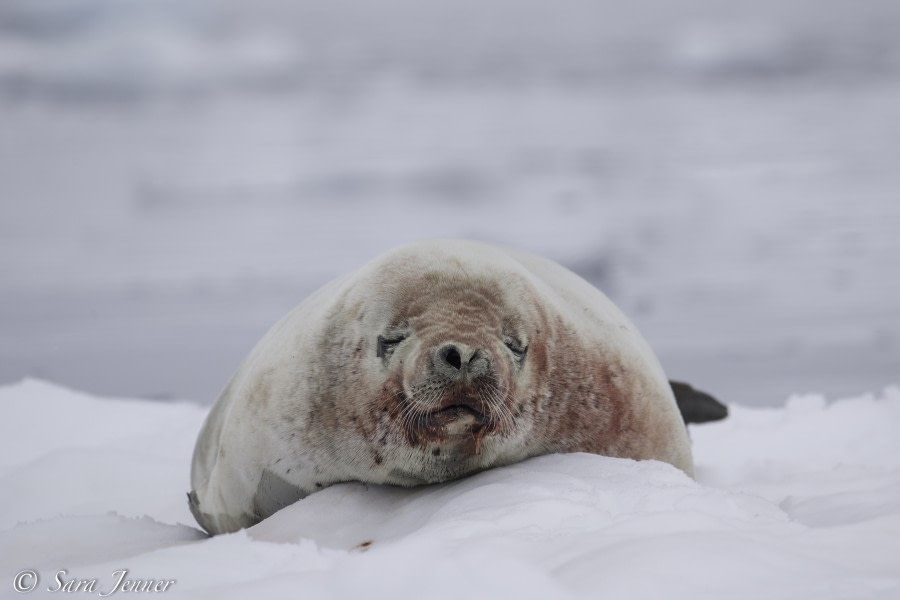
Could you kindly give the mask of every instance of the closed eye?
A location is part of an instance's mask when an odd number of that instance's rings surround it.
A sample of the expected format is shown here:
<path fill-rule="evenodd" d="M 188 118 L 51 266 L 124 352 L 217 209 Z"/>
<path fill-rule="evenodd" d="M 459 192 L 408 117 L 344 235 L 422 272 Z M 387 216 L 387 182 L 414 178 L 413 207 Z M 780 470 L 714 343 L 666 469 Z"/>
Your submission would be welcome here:
<path fill-rule="evenodd" d="M 384 358 L 394 351 L 397 345 L 407 338 L 407 334 L 400 334 L 394 333 L 387 336 L 383 336 L 379 335 L 377 339 L 377 345 L 376 356 L 379 358 Z"/>
<path fill-rule="evenodd" d="M 506 346 L 512 353 L 517 361 L 522 361 L 525 356 L 527 351 L 527 347 L 517 340 L 511 338 L 507 338 L 503 341 Z"/>

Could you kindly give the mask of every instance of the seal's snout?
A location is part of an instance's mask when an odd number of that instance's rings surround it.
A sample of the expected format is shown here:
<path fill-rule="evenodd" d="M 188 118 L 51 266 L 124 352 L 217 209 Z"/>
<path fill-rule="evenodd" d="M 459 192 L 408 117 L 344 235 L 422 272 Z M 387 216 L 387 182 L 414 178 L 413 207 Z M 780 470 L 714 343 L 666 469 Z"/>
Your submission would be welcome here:
<path fill-rule="evenodd" d="M 481 376 L 489 373 L 491 365 L 487 353 L 483 350 L 458 343 L 447 343 L 437 349 L 433 356 L 433 365 L 436 372 L 448 380 L 454 381 Z"/>

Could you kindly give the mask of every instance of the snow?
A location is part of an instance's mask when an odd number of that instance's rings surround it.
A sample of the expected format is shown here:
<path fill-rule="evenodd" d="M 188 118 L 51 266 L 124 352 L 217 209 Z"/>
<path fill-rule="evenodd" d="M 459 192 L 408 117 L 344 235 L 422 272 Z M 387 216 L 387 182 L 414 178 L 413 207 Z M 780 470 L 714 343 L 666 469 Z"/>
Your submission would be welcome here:
<path fill-rule="evenodd" d="M 189 457 L 206 409 L 189 403 L 99 398 L 33 379 L 0 388 L 0 571 L 4 594 L 18 598 L 9 583 L 17 573 L 30 568 L 40 575 L 38 591 L 56 587 L 55 574 L 64 569 L 63 579 L 97 579 L 97 593 L 110 591 L 122 568 L 130 579 L 174 580 L 166 597 L 458 598 L 463 597 L 568 598 L 835 598 L 900 599 L 900 389 L 830 401 L 819 395 L 792 396 L 779 408 L 732 406 L 728 420 L 691 428 L 697 471 L 696 482 L 668 465 L 580 454 L 544 456 L 442 485 L 407 489 L 348 483 L 321 490 L 244 532 L 208 538 L 197 529 L 186 504 Z"/>

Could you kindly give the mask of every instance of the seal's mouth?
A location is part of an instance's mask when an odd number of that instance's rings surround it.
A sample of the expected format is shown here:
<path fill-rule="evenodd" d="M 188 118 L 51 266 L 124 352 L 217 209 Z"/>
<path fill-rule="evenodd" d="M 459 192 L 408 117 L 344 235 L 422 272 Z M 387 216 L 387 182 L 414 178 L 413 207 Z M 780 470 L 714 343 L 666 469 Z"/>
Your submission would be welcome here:
<path fill-rule="evenodd" d="M 469 404 L 452 404 L 429 413 L 433 416 L 438 416 L 445 419 L 456 419 L 470 417 L 480 420 L 486 420 L 486 415 Z"/>
<path fill-rule="evenodd" d="M 483 439 L 498 432 L 501 414 L 493 403 L 497 401 L 490 386 L 491 382 L 485 380 L 479 385 L 460 385 L 444 387 L 436 399 L 432 396 L 437 389 L 425 387 L 421 390 L 412 389 L 413 393 L 420 391 L 420 401 L 411 393 L 408 397 L 412 405 L 407 417 L 401 421 L 412 445 L 418 446 L 424 444 L 427 451 L 444 462 L 452 458 L 469 457 L 480 453 Z"/>
<path fill-rule="evenodd" d="M 487 421 L 486 407 L 480 399 L 472 396 L 461 394 L 453 394 L 446 397 L 440 402 L 436 408 L 429 413 L 431 417 L 443 420 L 463 419 L 470 418 L 480 421 Z"/>
<path fill-rule="evenodd" d="M 428 428 L 439 437 L 459 435 L 470 435 L 487 427 L 491 421 L 481 401 L 475 398 L 463 397 L 450 397 L 441 402 L 435 409 L 427 413 L 426 418 Z"/>
<path fill-rule="evenodd" d="M 456 399 L 445 402 L 427 415 L 427 424 L 428 436 L 433 442 L 450 445 L 443 448 L 447 454 L 443 455 L 444 460 L 454 457 L 469 457 L 480 454 L 483 439 L 493 427 L 491 419 L 485 412 L 480 401 L 467 399 L 461 400 Z"/>

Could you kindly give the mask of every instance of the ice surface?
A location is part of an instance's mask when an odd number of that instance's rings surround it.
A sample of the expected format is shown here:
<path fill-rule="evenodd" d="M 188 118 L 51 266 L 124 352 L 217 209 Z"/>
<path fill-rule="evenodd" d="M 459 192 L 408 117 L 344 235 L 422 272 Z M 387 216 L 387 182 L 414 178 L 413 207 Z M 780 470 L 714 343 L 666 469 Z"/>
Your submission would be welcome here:
<path fill-rule="evenodd" d="M 330 487 L 288 507 L 249 530 L 209 539 L 196 529 L 185 502 L 191 447 L 206 410 L 191 404 L 96 398 L 36 380 L 0 388 L 0 457 L 0 573 L 4 593 L 15 597 L 9 584 L 16 573 L 29 568 L 40 574 L 39 591 L 57 586 L 54 578 L 96 580 L 100 592 L 110 591 L 120 569 L 127 569 L 129 578 L 177 581 L 165 595 L 198 597 L 435 598 L 483 597 L 562 598 L 818 598 L 898 598 L 900 589 L 900 389 L 827 403 L 823 396 L 795 396 L 779 409 L 735 407 L 725 422 L 691 427 L 698 473 L 696 482 L 668 465 L 579 454 L 545 456 L 442 485 L 406 489 L 350 483 Z"/>

